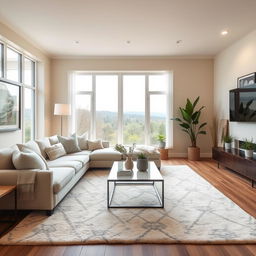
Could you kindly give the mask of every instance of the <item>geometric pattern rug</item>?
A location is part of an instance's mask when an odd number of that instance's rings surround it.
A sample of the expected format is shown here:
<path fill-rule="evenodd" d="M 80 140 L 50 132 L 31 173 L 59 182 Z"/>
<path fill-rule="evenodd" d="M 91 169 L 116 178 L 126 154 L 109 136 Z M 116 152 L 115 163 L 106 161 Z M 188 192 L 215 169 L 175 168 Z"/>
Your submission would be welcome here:
<path fill-rule="evenodd" d="M 23 220 L 11 231 L 0 239 L 0 244 L 44 245 L 78 244 L 149 243 L 210 243 L 214 244 L 225 243 L 256 243 L 256 220 L 190 168 L 184 164 L 177 166 L 163 166 L 161 172 L 165 181 L 165 209 L 139 208 L 108 209 L 106 201 L 106 181 L 109 171 L 105 170 L 98 170 L 88 171 L 85 175 L 58 206 L 52 216 L 47 217 L 44 212 L 34 211 Z M 115 192 L 114 203 L 141 203 L 146 204 L 153 203 L 157 199 L 151 187 L 147 186 L 119 186 Z"/>

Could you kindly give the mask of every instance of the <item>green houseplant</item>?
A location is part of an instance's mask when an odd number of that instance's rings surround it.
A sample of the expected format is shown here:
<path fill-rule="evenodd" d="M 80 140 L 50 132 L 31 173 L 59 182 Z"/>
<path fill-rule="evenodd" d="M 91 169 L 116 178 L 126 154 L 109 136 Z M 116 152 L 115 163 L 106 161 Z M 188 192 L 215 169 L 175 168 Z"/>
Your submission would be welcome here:
<path fill-rule="evenodd" d="M 148 159 L 146 155 L 142 153 L 140 153 L 137 158 L 137 169 L 140 171 L 146 171 L 148 168 Z"/>
<path fill-rule="evenodd" d="M 207 124 L 206 122 L 200 123 L 200 119 L 201 113 L 204 107 L 205 106 L 203 106 L 198 109 L 196 109 L 200 97 L 197 97 L 195 101 L 191 102 L 188 98 L 184 108 L 180 107 L 179 110 L 180 110 L 181 118 L 173 118 L 171 119 L 177 121 L 184 132 L 188 134 L 189 137 L 191 142 L 191 146 L 189 147 L 188 148 L 188 159 L 191 160 L 195 161 L 200 159 L 200 149 L 197 145 L 197 139 L 200 134 L 204 135 L 207 133 L 204 129 Z"/>
<path fill-rule="evenodd" d="M 246 139 L 245 140 L 241 145 L 241 148 L 245 150 L 245 157 L 248 158 L 252 158 L 253 156 L 253 152 L 255 148 L 255 145 L 252 138 L 250 141 Z"/>
<path fill-rule="evenodd" d="M 163 134 L 158 134 L 156 137 L 156 138 L 159 143 L 159 148 L 165 148 L 166 144 L 166 140 L 165 142 L 166 138 Z"/>
<path fill-rule="evenodd" d="M 225 135 L 223 138 L 224 146 L 225 149 L 230 150 L 231 148 L 231 144 L 233 140 L 233 137 L 229 135 Z"/>

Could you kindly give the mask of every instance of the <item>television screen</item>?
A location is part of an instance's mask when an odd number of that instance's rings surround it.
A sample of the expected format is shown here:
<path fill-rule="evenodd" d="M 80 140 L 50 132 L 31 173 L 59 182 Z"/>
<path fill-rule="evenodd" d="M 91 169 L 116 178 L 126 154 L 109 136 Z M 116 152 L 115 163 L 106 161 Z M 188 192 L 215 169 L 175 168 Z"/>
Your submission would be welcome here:
<path fill-rule="evenodd" d="M 230 91 L 230 99 L 229 103 L 230 109 L 230 121 L 247 122 L 256 122 L 256 90 L 246 90 L 236 89 Z"/>

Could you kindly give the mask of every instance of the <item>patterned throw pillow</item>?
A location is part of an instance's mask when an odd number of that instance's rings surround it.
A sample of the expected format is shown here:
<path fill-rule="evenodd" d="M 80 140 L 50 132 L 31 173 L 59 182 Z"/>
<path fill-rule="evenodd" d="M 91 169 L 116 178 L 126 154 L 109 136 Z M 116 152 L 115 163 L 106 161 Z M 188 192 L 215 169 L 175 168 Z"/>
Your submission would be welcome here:
<path fill-rule="evenodd" d="M 62 144 L 60 143 L 56 144 L 55 144 L 49 147 L 45 148 L 45 151 L 50 160 L 54 160 L 62 156 L 66 155 L 66 152 Z"/>
<path fill-rule="evenodd" d="M 88 150 L 93 151 L 93 150 L 102 149 L 104 148 L 102 144 L 102 141 L 101 140 L 91 141 L 88 140 Z"/>

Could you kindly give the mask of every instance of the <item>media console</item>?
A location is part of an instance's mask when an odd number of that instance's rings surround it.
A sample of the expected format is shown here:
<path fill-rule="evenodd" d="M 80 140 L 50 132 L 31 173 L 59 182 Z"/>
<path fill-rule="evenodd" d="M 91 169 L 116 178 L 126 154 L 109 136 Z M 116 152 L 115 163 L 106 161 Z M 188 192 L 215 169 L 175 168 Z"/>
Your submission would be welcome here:
<path fill-rule="evenodd" d="M 220 164 L 221 165 L 230 169 L 250 179 L 251 181 L 252 187 L 254 187 L 254 183 L 256 180 L 256 158 L 250 159 L 245 158 L 244 153 L 244 152 L 238 149 L 225 150 L 224 148 L 218 147 L 214 147 L 212 150 L 212 158 L 218 162 L 218 168 Z"/>

